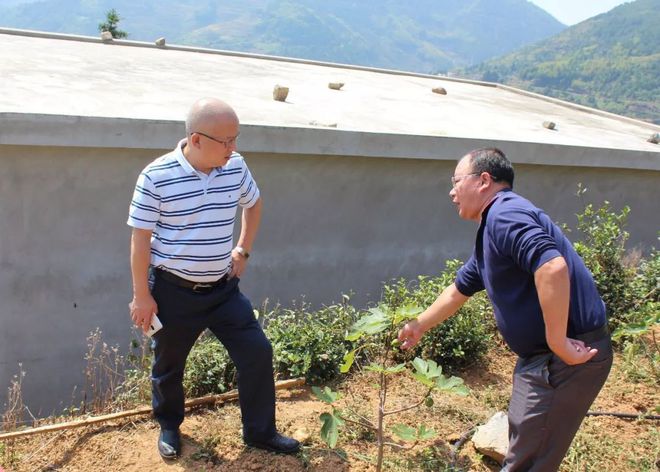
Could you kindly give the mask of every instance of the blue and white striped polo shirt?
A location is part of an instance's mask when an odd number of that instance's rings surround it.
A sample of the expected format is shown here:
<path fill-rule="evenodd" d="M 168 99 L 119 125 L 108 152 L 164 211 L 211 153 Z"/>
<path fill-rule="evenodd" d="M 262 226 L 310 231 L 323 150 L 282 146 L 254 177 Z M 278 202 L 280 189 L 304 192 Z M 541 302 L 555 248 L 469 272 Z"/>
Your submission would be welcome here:
<path fill-rule="evenodd" d="M 226 166 L 213 169 L 209 175 L 196 171 L 184 157 L 182 149 L 184 138 L 173 151 L 160 157 L 148 165 L 139 175 L 129 211 L 128 225 L 140 229 L 152 230 L 151 247 L 151 264 L 174 273 L 186 279 L 198 282 L 215 281 L 229 271 L 233 241 L 233 229 L 238 204 L 245 209 L 253 206 L 259 198 L 259 190 L 242 156 L 234 151 Z"/>

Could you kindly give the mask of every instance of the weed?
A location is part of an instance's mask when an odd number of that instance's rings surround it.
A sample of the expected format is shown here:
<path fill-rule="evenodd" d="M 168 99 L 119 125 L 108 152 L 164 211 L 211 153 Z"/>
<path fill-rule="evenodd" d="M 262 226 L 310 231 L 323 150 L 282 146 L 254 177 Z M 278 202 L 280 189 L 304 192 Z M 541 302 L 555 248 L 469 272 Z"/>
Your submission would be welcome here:
<path fill-rule="evenodd" d="M 87 341 L 88 350 L 84 357 L 86 364 L 84 370 L 85 385 L 82 394 L 81 414 L 89 411 L 95 413 L 106 411 L 113 402 L 116 390 L 123 378 L 124 358 L 119 351 L 119 346 L 110 346 L 102 340 L 102 332 L 98 328 L 89 334 Z"/>
<path fill-rule="evenodd" d="M 216 452 L 216 448 L 220 442 L 220 438 L 217 436 L 206 436 L 203 440 L 201 445 L 191 456 L 192 460 L 203 461 L 216 465 L 220 464 L 222 462 L 220 458 Z"/>
<path fill-rule="evenodd" d="M 12 431 L 24 423 L 23 419 L 24 415 L 25 406 L 23 402 L 22 389 L 22 383 L 26 373 L 22 368 L 22 364 L 19 362 L 19 373 L 14 375 L 7 390 L 7 401 L 2 418 L 2 429 L 6 431 Z"/>

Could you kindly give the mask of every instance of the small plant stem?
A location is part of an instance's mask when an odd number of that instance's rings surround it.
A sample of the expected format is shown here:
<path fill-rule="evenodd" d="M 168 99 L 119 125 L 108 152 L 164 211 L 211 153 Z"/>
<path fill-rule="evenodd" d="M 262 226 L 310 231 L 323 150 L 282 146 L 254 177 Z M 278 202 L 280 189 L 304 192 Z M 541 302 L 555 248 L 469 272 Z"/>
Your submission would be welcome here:
<path fill-rule="evenodd" d="M 458 457 L 458 451 L 462 446 L 473 434 L 476 430 L 476 427 L 473 427 L 461 435 L 459 439 L 453 446 L 450 453 L 450 461 L 449 465 L 450 469 L 448 470 L 454 471 Z"/>
<path fill-rule="evenodd" d="M 376 471 L 380 472 L 382 469 L 384 446 L 383 430 L 384 416 L 384 411 L 386 396 L 387 380 L 385 375 L 382 371 L 380 374 L 380 389 L 378 413 L 377 443 L 378 449 Z"/>
<path fill-rule="evenodd" d="M 419 407 L 430 394 L 433 390 L 433 387 L 431 387 L 419 402 L 399 409 L 388 411 L 383 412 L 383 416 L 387 416 L 400 413 L 405 411 Z"/>
<path fill-rule="evenodd" d="M 417 446 L 419 442 L 420 441 L 415 441 L 414 443 L 408 446 L 403 446 L 397 443 L 387 442 L 384 443 L 384 445 L 401 450 L 402 451 L 410 450 Z"/>
<path fill-rule="evenodd" d="M 377 444 L 378 448 L 378 454 L 377 458 L 376 471 L 379 472 L 382 470 L 383 457 L 384 453 L 384 428 L 385 406 L 387 395 L 387 377 L 384 372 L 380 372 L 380 388 L 378 414 Z M 381 365 L 384 369 L 387 364 L 388 355 L 391 351 L 392 337 L 391 335 L 386 335 L 381 353 Z"/>
<path fill-rule="evenodd" d="M 354 410 L 350 408 L 346 408 L 349 412 L 357 417 L 364 422 L 364 426 L 370 425 L 368 427 L 375 430 L 377 428 L 370 419 L 358 413 Z M 350 396 L 353 404 L 357 404 L 359 403 L 356 398 L 352 390 L 348 386 L 347 391 Z M 357 424 L 361 422 L 351 421 Z"/>
<path fill-rule="evenodd" d="M 342 415 L 341 419 L 344 421 L 363 427 L 376 431 L 377 431 L 377 427 L 372 423 L 365 418 L 361 418 L 365 421 L 358 421 L 346 418 Z"/>

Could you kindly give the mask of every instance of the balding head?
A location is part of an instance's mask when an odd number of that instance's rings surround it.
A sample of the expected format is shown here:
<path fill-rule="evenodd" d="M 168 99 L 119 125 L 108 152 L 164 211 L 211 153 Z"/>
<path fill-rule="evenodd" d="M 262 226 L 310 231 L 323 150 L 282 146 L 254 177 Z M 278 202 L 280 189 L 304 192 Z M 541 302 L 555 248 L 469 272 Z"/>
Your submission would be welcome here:
<path fill-rule="evenodd" d="M 189 135 L 194 132 L 211 132 L 216 125 L 220 125 L 228 123 L 238 123 L 238 118 L 233 108 L 226 103 L 218 99 L 212 98 L 202 98 L 193 104 L 188 113 L 186 120 L 186 134 Z"/>

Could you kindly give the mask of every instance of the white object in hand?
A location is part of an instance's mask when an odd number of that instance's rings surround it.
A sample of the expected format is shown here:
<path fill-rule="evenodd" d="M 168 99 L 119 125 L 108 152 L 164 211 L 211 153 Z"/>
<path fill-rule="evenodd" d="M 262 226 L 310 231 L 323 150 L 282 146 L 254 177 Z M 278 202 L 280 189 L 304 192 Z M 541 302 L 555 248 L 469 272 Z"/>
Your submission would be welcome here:
<path fill-rule="evenodd" d="M 147 330 L 146 335 L 150 337 L 151 337 L 163 327 L 161 322 L 154 312 L 152 316 L 149 330 Z"/>

